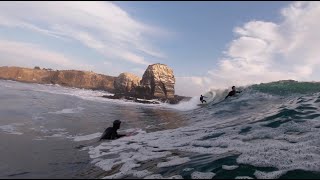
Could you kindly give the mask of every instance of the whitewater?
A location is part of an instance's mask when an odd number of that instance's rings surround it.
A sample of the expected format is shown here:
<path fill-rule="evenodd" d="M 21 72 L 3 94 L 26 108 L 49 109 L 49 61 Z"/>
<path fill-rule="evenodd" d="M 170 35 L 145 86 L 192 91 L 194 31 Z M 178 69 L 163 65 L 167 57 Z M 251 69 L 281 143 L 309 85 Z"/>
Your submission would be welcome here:
<path fill-rule="evenodd" d="M 108 92 L 68 88 L 52 85 L 27 84 L 9 81 L 0 81 L 0 96 L 2 100 L 0 104 L 0 127 L 1 141 L 6 143 L 0 149 L 0 155 L 3 160 L 0 164 L 0 177 L 41 177 L 104 178 L 158 178 L 195 179 L 199 178 L 210 179 L 229 178 L 233 179 L 272 178 L 320 178 L 320 172 L 320 97 L 320 83 L 310 82 L 283 81 L 253 85 L 245 87 L 239 87 L 242 93 L 224 100 L 229 89 L 217 90 L 210 90 L 214 96 L 206 106 L 197 106 L 200 102 L 198 96 L 175 105 L 164 104 L 156 105 L 152 104 L 148 105 L 125 101 L 100 98 Z M 108 127 L 114 119 L 121 119 L 124 123 L 119 132 L 126 133 L 135 132 L 135 135 L 112 141 L 97 142 L 104 129 Z M 32 162 L 32 167 L 25 166 L 21 161 Z M 12 151 L 20 153 L 18 157 L 13 156 Z M 29 147 L 26 150 L 20 147 Z"/>

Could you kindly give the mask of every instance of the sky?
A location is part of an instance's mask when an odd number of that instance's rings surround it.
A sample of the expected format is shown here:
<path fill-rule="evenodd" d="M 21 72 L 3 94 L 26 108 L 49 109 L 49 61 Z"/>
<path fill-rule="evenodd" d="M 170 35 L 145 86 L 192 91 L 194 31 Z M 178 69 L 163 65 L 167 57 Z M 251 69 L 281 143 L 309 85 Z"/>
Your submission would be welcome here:
<path fill-rule="evenodd" d="M 175 88 L 176 94 L 190 96 L 198 95 L 210 89 L 229 88 L 234 85 L 239 86 L 286 79 L 292 79 L 302 81 L 320 81 L 320 52 L 318 48 L 320 44 L 320 2 L 273 1 L 253 2 L 248 1 L 236 2 L 221 1 L 217 2 L 195 1 L 105 1 L 71 1 L 45 2 L 1 1 L 0 6 L 0 66 L 11 66 L 52 68 L 57 70 L 70 69 L 85 70 L 113 76 L 117 76 L 123 72 L 131 72 L 141 77 L 148 66 L 155 63 L 163 63 L 173 69 L 176 81 Z"/>

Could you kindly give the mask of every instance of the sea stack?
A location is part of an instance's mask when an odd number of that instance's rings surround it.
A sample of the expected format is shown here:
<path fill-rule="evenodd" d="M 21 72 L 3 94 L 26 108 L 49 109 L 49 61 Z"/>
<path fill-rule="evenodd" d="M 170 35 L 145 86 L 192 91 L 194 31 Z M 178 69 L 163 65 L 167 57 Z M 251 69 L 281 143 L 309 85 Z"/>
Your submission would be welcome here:
<path fill-rule="evenodd" d="M 136 96 L 140 98 L 153 99 L 153 98 L 160 99 L 170 99 L 174 98 L 174 94 L 175 92 L 174 88 L 175 82 L 175 78 L 173 72 L 173 70 L 166 65 L 164 64 L 156 63 L 158 64 L 149 65 L 145 72 L 144 72 L 141 82 L 140 80 L 140 84 L 136 89 Z"/>

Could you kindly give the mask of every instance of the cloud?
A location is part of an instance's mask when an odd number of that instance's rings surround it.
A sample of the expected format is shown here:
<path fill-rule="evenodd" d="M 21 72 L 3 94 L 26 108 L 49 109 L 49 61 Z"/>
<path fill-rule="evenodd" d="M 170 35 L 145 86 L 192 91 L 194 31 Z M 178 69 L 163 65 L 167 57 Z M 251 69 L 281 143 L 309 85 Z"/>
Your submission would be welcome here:
<path fill-rule="evenodd" d="M 110 2 L 86 1 L 77 1 L 53 2 L 48 1 L 44 2 L 2 2 L 0 8 L 0 26 L 11 28 L 19 28 L 36 32 L 53 37 L 64 39 L 70 39 L 81 43 L 89 48 L 93 49 L 108 58 L 116 58 L 136 64 L 141 65 L 151 64 L 144 59 L 165 58 L 166 56 L 154 47 L 147 41 L 147 37 L 152 36 L 164 35 L 168 32 L 160 28 L 147 25 L 135 20 L 127 13 L 119 7 Z"/>
<path fill-rule="evenodd" d="M 182 78 L 185 83 L 177 83 L 177 93 L 189 95 L 194 95 L 204 92 L 203 88 L 197 88 L 186 91 L 184 87 L 186 82 L 191 87 L 220 88 L 225 88 L 234 85 L 246 85 L 255 83 L 275 81 L 284 79 L 307 80 L 314 76 L 319 69 L 320 59 L 320 53 L 319 49 L 320 45 L 320 23 L 317 21 L 320 16 L 320 2 L 294 2 L 281 10 L 281 22 L 250 21 L 246 23 L 241 27 L 234 28 L 234 32 L 237 37 L 230 44 L 224 55 L 219 61 L 216 67 L 209 71 L 205 77 L 186 77 Z M 206 78 L 210 81 L 201 81 Z"/>
<path fill-rule="evenodd" d="M 205 77 L 176 77 L 175 92 L 175 94 L 191 96 L 194 96 L 198 95 L 206 90 L 205 83 L 204 84 L 202 79 Z"/>
<path fill-rule="evenodd" d="M 38 45 L 31 43 L 25 43 L 21 42 L 4 40 L 0 40 L 0 50 L 1 58 L 0 65 L 19 66 L 25 66 L 29 67 L 36 66 L 40 65 L 44 67 L 48 67 L 58 69 L 72 69 L 89 70 L 93 70 L 94 66 L 86 64 L 79 63 L 79 59 L 75 60 L 60 53 L 46 49 Z"/>

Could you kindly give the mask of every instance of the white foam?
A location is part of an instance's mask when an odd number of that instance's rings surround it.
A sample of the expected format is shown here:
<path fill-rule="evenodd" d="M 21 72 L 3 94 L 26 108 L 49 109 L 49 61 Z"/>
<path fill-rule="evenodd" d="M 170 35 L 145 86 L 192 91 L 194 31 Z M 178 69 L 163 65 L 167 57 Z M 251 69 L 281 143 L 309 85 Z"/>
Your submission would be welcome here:
<path fill-rule="evenodd" d="M 130 170 L 134 167 L 138 167 L 140 165 L 130 163 L 126 163 L 120 168 L 123 170 L 118 173 L 108 176 L 107 176 L 102 179 L 118 179 L 123 178 L 130 175 L 134 177 L 141 178 L 142 178 L 151 174 L 153 173 L 147 170 L 138 171 L 136 170 Z M 107 170 L 111 170 L 112 166 L 107 166 L 109 165 L 111 161 L 105 161 L 106 165 L 101 164 L 103 169 L 106 170 L 105 168 L 108 167 L 109 169 Z M 116 162 L 120 164 L 122 162 Z"/>
<path fill-rule="evenodd" d="M 55 128 L 57 129 L 52 129 L 52 131 L 63 132 L 67 131 L 66 130 L 65 128 Z"/>
<path fill-rule="evenodd" d="M 46 137 L 65 137 L 65 134 L 54 134 L 50 136 L 43 136 Z"/>
<path fill-rule="evenodd" d="M 71 134 L 70 136 L 68 132 L 64 132 L 58 131 L 59 132 L 51 135 L 44 136 L 42 137 L 51 138 L 62 138 L 73 139 L 74 138 Z M 49 130 L 48 132 L 50 132 Z"/>
<path fill-rule="evenodd" d="M 16 127 L 14 126 L 24 125 L 20 123 L 12 123 L 12 124 L 0 126 L 0 130 L 1 130 L 6 133 L 8 134 L 21 135 L 24 133 L 16 131 Z"/>
<path fill-rule="evenodd" d="M 101 137 L 102 133 L 95 133 L 91 134 L 82 136 L 76 136 L 74 137 L 74 141 L 78 142 L 79 141 L 84 141 L 91 140 L 96 138 Z"/>
<path fill-rule="evenodd" d="M 85 108 L 79 107 L 75 108 L 69 109 L 64 109 L 60 111 L 52 112 L 47 112 L 50 114 L 65 114 L 78 113 L 84 109 Z"/>
<path fill-rule="evenodd" d="M 28 128 L 31 130 L 43 133 L 46 133 L 51 132 L 43 126 L 39 126 L 39 128 L 34 127 L 32 128 Z"/>
<path fill-rule="evenodd" d="M 192 110 L 200 107 L 196 105 L 199 104 L 200 100 L 198 99 L 201 97 L 193 97 L 188 101 L 182 101 L 176 105 L 172 105 L 170 104 L 162 105 L 165 107 L 179 110 L 184 111 Z"/>
<path fill-rule="evenodd" d="M 38 141 L 45 140 L 45 139 L 41 137 L 37 137 L 32 140 L 34 140 Z"/>
<path fill-rule="evenodd" d="M 183 171 L 188 171 L 186 172 L 191 171 L 195 168 L 187 168 L 183 169 Z"/>
<path fill-rule="evenodd" d="M 106 171 L 110 171 L 111 170 L 113 166 L 120 164 L 122 162 L 115 162 L 115 160 L 113 159 L 105 159 L 103 160 L 98 161 L 100 162 L 95 162 L 95 164 L 96 166 L 101 168 L 102 169 Z"/>
<path fill-rule="evenodd" d="M 12 86 L 8 85 L 4 85 L 4 87 L 8 88 L 12 88 Z"/>
<path fill-rule="evenodd" d="M 165 179 L 182 179 L 184 178 L 180 175 L 176 175 L 172 176 Z"/>
<path fill-rule="evenodd" d="M 196 97 L 192 97 L 189 101 L 182 101 L 175 105 L 167 104 L 162 104 L 163 108 L 164 107 L 175 109 L 182 111 L 187 111 L 199 108 L 198 104 L 201 104 L 200 97 L 201 96 L 194 96 Z M 202 94 L 208 98 L 204 98 L 207 102 L 207 104 L 213 103 L 217 103 L 223 100 L 226 93 L 226 90 L 216 89 L 211 89 Z"/>
<path fill-rule="evenodd" d="M 277 171 L 269 172 L 255 171 L 254 175 L 255 175 L 257 179 L 277 179 L 281 176 L 287 172 L 288 171 Z"/>
<path fill-rule="evenodd" d="M 140 134 L 133 137 L 128 137 L 113 141 L 107 145 L 103 144 L 97 147 L 93 147 L 90 151 L 90 157 L 95 158 L 112 153 L 119 153 L 120 150 L 124 155 L 117 160 L 131 159 L 134 163 L 138 163 L 170 155 L 170 150 L 177 150 L 187 152 L 206 154 L 216 154 L 214 155 L 225 154 L 240 154 L 237 162 L 243 164 L 248 164 L 260 167 L 274 167 L 285 170 L 302 169 L 318 171 L 320 170 L 319 142 L 317 142 L 317 138 L 320 134 L 317 128 L 306 128 L 303 126 L 295 126 L 294 123 L 288 123 L 278 128 L 267 128 L 261 126 L 262 122 L 255 125 L 251 125 L 251 128 L 247 135 L 240 135 L 238 132 L 246 126 L 240 125 L 233 127 L 227 127 L 222 130 L 217 131 L 213 129 L 202 127 L 187 127 L 150 133 Z M 305 131 L 304 135 L 299 135 L 299 139 L 296 138 L 297 142 L 293 144 L 284 140 L 298 135 L 294 134 L 290 135 L 284 135 L 285 130 L 293 129 L 288 127 L 295 127 L 296 130 Z M 212 131 L 216 131 L 218 133 L 225 132 L 217 138 L 202 140 L 213 134 Z M 309 126 L 315 126 L 319 124 L 309 122 L 304 125 Z M 232 169 L 237 166 L 223 166 L 224 169 Z M 131 149 L 138 151 L 127 153 L 123 151 Z M 103 148 L 109 150 L 110 153 L 102 152 Z M 177 158 L 168 156 L 167 159 L 170 160 Z M 198 147 L 200 145 L 209 147 Z M 163 151 L 161 155 L 158 151 Z M 161 167 L 164 163 L 159 163 Z"/>
<path fill-rule="evenodd" d="M 273 167 L 278 169 L 280 174 L 289 171 L 299 169 L 309 171 L 320 172 L 320 142 L 319 140 L 320 132 L 318 127 L 320 124 L 318 119 L 303 121 L 300 122 L 290 121 L 273 128 L 264 126 L 271 122 L 261 121 L 263 118 L 277 114 L 277 106 L 267 103 L 261 101 L 260 105 L 253 116 L 252 111 L 244 110 L 240 116 L 221 119 L 209 118 L 200 122 L 191 124 L 192 126 L 148 133 L 143 133 L 109 142 L 100 144 L 99 146 L 90 148 L 89 153 L 91 158 L 110 158 L 123 163 L 127 161 L 138 165 L 152 160 L 160 164 L 164 157 L 169 161 L 176 158 L 177 154 L 173 156 L 172 152 L 199 154 L 212 154 L 214 158 L 209 159 L 213 161 L 220 158 L 236 155 L 238 155 L 237 164 L 246 164 L 258 167 Z M 265 174 L 257 172 L 255 176 L 273 177 L 277 177 L 277 174 Z M 250 130 L 245 133 L 239 133 L 246 127 L 250 126 Z M 112 154 L 120 154 L 120 157 L 108 157 Z M 231 169 L 231 166 L 224 166 L 223 169 Z M 130 171 L 133 170 L 132 166 L 128 166 Z M 184 165 L 188 166 L 188 161 Z M 176 168 L 180 168 L 178 164 Z"/>
<path fill-rule="evenodd" d="M 222 169 L 227 170 L 233 170 L 238 168 L 239 166 L 236 165 L 232 166 L 222 165 Z"/>
<path fill-rule="evenodd" d="M 128 100 L 110 99 L 101 97 L 104 95 L 115 95 L 106 91 L 93 90 L 74 88 L 65 87 L 53 85 L 48 85 L 38 84 L 38 86 L 35 90 L 32 86 L 28 88 L 33 91 L 44 92 L 54 94 L 58 94 L 72 96 L 86 100 L 104 103 L 108 103 L 119 104 L 127 106 L 132 106 L 132 105 L 136 106 L 155 107 L 159 107 L 159 104 L 147 104 L 139 103 Z"/>
<path fill-rule="evenodd" d="M 152 174 L 153 173 L 147 170 L 142 170 L 144 171 L 133 171 L 132 176 L 139 178 L 143 178 L 147 176 Z"/>
<path fill-rule="evenodd" d="M 216 174 L 212 172 L 200 172 L 196 171 L 192 173 L 191 176 L 192 179 L 212 179 Z"/>

